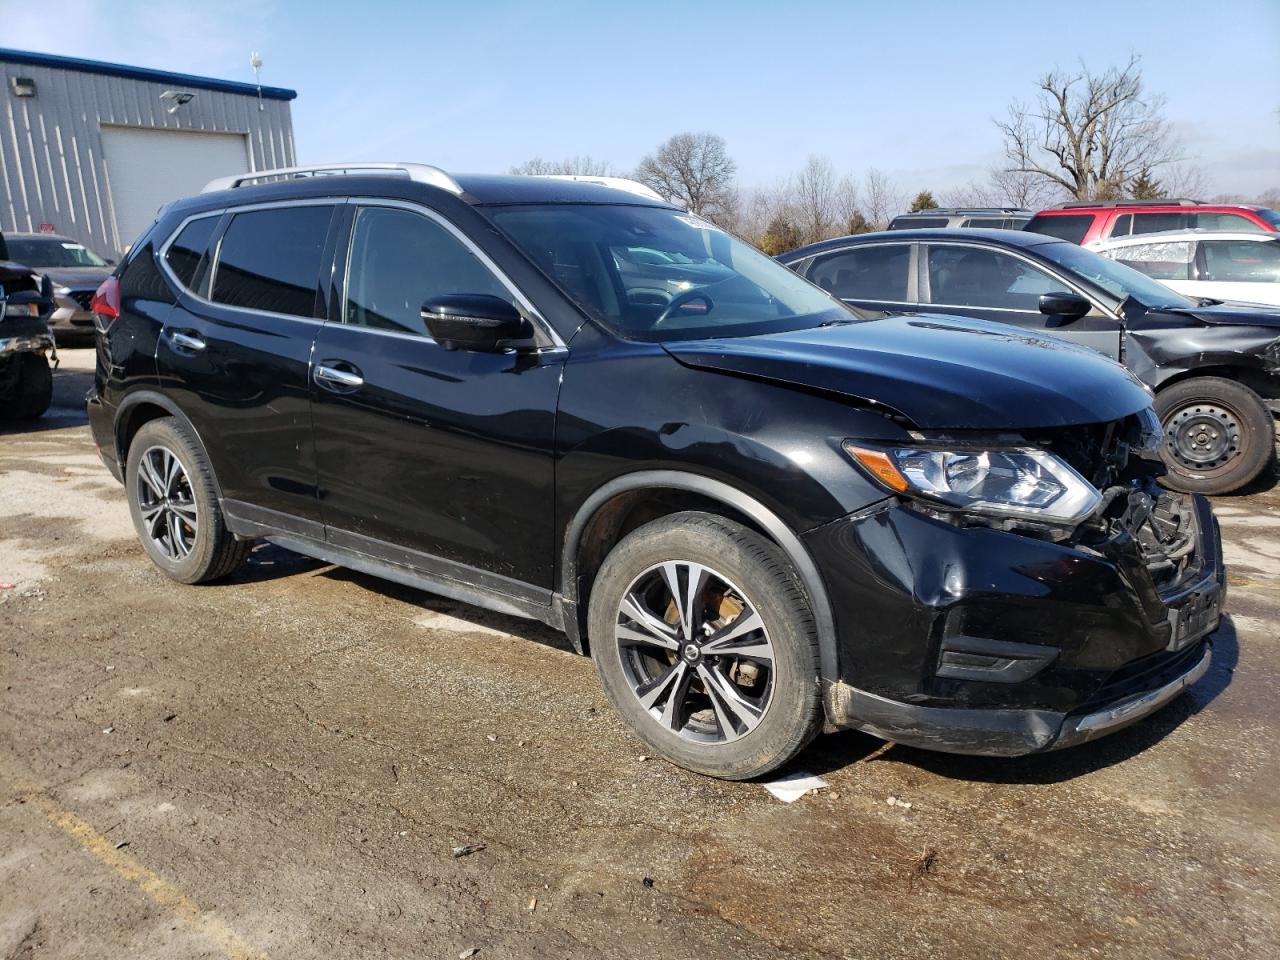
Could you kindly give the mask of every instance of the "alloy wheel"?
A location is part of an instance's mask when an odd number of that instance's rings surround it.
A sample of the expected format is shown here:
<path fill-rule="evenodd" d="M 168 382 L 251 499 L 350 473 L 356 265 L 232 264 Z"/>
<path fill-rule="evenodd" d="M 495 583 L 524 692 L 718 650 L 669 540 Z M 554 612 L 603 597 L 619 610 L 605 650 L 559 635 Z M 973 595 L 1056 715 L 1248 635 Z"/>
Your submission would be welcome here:
<path fill-rule="evenodd" d="M 767 630 L 753 603 L 738 587 L 713 568 L 691 561 L 677 560 L 660 563 L 637 576 L 624 593 L 617 612 L 615 634 L 618 653 L 628 685 L 649 715 L 668 731 L 695 742 L 712 744 L 733 741 L 754 731 L 768 709 L 774 689 L 774 650 Z"/>
<path fill-rule="evenodd" d="M 144 528 L 157 550 L 170 561 L 180 561 L 189 556 L 195 543 L 198 529 L 198 514 L 193 491 L 186 470 L 173 452 L 162 446 L 152 446 L 143 453 L 138 464 L 136 487 L 137 501 Z"/>

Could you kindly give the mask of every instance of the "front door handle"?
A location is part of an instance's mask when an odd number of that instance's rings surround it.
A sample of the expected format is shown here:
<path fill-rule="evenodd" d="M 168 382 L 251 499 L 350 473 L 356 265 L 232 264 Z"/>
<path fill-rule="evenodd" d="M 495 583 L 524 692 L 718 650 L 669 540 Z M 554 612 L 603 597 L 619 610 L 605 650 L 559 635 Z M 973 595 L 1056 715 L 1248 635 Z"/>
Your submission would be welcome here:
<path fill-rule="evenodd" d="M 314 369 L 313 378 L 318 385 L 335 392 L 347 392 L 356 390 L 363 386 L 364 382 L 361 372 L 351 364 L 344 363 L 342 368 L 334 365 L 343 361 L 325 361 L 317 364 Z"/>
<path fill-rule="evenodd" d="M 167 335 L 172 345 L 178 353 L 195 354 L 205 350 L 207 345 L 204 339 L 195 334 L 176 330 L 168 330 Z"/>

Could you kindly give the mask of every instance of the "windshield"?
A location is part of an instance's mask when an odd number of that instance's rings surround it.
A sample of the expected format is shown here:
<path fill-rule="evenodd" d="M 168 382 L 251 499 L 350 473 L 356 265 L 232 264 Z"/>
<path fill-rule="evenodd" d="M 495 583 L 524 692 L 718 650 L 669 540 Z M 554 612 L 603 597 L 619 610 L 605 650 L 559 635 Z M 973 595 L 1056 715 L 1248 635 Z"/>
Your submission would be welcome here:
<path fill-rule="evenodd" d="M 777 262 L 698 217 L 668 208 L 591 204 L 493 206 L 486 210 L 501 229 L 582 307 L 623 337 L 652 341 L 756 335 L 859 319 L 848 308 Z"/>
<path fill-rule="evenodd" d="M 8 242 L 10 260 L 35 268 L 84 267 L 107 267 L 106 261 L 79 243 L 54 237 L 46 238 L 11 238 Z"/>
<path fill-rule="evenodd" d="M 1195 302 L 1128 266 L 1067 242 L 1036 245 L 1035 252 L 1101 288 L 1121 301 L 1131 297 L 1149 309 L 1186 309 L 1196 306 Z"/>

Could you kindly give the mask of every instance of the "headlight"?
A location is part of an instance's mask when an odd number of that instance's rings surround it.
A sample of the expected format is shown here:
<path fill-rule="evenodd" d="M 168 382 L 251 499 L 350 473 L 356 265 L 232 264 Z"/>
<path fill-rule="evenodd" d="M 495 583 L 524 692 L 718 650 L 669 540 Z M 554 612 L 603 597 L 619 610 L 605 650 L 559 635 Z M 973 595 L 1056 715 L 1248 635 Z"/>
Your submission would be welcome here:
<path fill-rule="evenodd" d="M 865 447 L 848 440 L 844 445 L 847 452 L 882 485 L 893 492 L 930 501 L 945 508 L 1058 525 L 1076 525 L 1087 517 L 1101 504 L 1101 493 L 1061 459 L 1040 449 L 947 450 L 913 447 L 885 448 Z"/>
<path fill-rule="evenodd" d="M 54 288 L 56 294 L 62 296 L 69 296 L 72 292 L 71 288 L 64 286 L 58 286 Z"/>

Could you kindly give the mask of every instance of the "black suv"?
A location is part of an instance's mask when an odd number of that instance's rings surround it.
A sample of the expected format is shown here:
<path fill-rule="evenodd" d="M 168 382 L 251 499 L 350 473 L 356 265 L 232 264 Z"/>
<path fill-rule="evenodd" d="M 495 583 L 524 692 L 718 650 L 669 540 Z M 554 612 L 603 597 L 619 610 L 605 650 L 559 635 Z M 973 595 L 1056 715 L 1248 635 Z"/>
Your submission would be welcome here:
<path fill-rule="evenodd" d="M 1280 309 L 1185 296 L 1127 266 L 1061 239 L 1030 232 L 920 230 L 866 234 L 832 239 L 781 254 L 778 259 L 852 306 L 886 315 L 928 311 L 1007 323 L 1035 336 L 1051 335 L 1085 345 L 1125 364 L 1155 394 L 1154 404 L 1170 440 L 1162 451 L 1170 471 L 1166 484 L 1186 492 L 1218 494 L 1236 491 L 1253 481 L 1273 462 L 1276 436 L 1274 414 L 1280 413 Z"/>
<path fill-rule="evenodd" d="M 987 229 L 1022 229 L 1033 217 L 1032 211 L 1019 208 L 973 208 L 931 208 L 900 215 L 894 218 L 888 226 L 889 230 L 936 228 Z"/>
<path fill-rule="evenodd" d="M 98 294 L 99 360 L 87 407 L 105 464 L 123 481 L 143 547 L 167 575 L 189 584 L 230 575 L 256 539 L 560 629 L 593 658 L 608 698 L 638 736 L 678 764 L 716 776 L 747 779 L 784 764 L 827 722 L 934 749 L 1010 756 L 1072 744 L 1106 733 L 1152 711 L 1206 671 L 1224 590 L 1219 535 L 1207 501 L 1159 490 L 1158 430 L 1147 391 L 1119 366 L 1087 350 L 987 323 L 937 317 L 867 322 L 823 291 L 702 219 L 657 201 L 595 184 L 531 177 L 457 176 L 424 166 L 392 166 L 381 173 L 259 174 L 167 207 Z"/>

